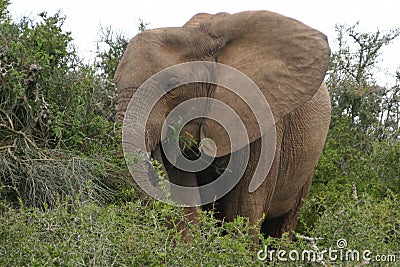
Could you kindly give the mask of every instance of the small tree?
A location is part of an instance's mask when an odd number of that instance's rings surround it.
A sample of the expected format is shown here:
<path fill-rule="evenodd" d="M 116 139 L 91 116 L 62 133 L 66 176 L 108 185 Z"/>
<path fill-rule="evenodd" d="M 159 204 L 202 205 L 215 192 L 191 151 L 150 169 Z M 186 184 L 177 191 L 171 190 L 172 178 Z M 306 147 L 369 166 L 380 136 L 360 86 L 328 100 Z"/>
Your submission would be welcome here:
<path fill-rule="evenodd" d="M 378 85 L 374 75 L 381 51 L 382 47 L 387 45 L 400 35 L 400 28 L 384 33 L 378 30 L 374 33 L 360 33 L 357 29 L 358 23 L 350 28 L 343 25 L 336 25 L 338 50 L 333 53 L 327 79 L 327 83 L 330 90 L 332 105 L 332 113 L 335 119 L 346 115 L 350 120 L 350 126 L 368 136 L 380 138 L 387 134 L 398 135 L 399 126 L 394 124 L 398 115 L 398 104 L 399 94 L 398 85 L 389 88 Z M 391 127 L 389 134 L 387 129 L 383 130 L 389 123 Z"/>
<path fill-rule="evenodd" d="M 19 200 L 26 204 L 37 206 L 52 205 L 67 196 L 76 197 L 81 194 L 84 199 L 95 195 L 97 199 L 106 198 L 109 187 L 111 173 L 105 170 L 112 165 L 103 159 L 110 157 L 119 144 L 118 138 L 113 133 L 113 119 L 107 120 L 108 108 L 106 113 L 102 108 L 108 100 L 103 93 L 105 86 L 96 69 L 81 62 L 72 44 L 72 38 L 70 32 L 64 32 L 62 28 L 65 18 L 58 13 L 52 16 L 41 12 L 37 21 L 26 17 L 15 23 L 6 11 L 10 1 L 0 1 L 0 199 Z M 115 112 L 114 107 L 110 112 Z"/>
<path fill-rule="evenodd" d="M 379 101 L 386 96 L 391 97 L 393 92 L 389 89 L 378 86 L 374 74 L 381 52 L 382 46 L 387 45 L 400 35 L 400 28 L 384 33 L 378 30 L 374 33 L 361 33 L 357 31 L 358 22 L 356 25 L 349 27 L 342 25 L 336 25 L 338 50 L 332 54 L 332 58 L 327 79 L 327 83 L 330 89 L 332 100 L 333 114 L 338 116 L 347 115 L 351 118 L 353 124 L 363 123 L 362 119 L 367 120 L 379 118 L 378 114 L 382 109 L 383 101 Z M 368 115 L 365 113 L 368 109 L 372 113 Z M 353 42 L 348 44 L 349 40 Z"/>

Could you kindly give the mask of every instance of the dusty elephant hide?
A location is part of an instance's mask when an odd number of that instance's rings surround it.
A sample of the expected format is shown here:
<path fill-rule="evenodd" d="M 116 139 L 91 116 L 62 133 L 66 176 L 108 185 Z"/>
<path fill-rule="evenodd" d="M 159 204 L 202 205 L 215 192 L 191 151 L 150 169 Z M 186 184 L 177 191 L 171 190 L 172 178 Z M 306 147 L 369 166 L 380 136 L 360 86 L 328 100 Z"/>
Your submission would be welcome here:
<path fill-rule="evenodd" d="M 259 88 L 268 103 L 274 118 L 276 134 L 275 153 L 270 170 L 262 184 L 252 193 L 248 189 L 257 164 L 264 164 L 260 158 L 261 146 L 261 128 L 254 115 L 252 109 L 239 97 L 224 87 L 202 83 L 182 85 L 166 93 L 153 108 L 145 124 L 146 150 L 162 163 L 170 181 L 185 186 L 197 186 L 206 184 L 219 177 L 218 167 L 223 169 L 229 159 L 234 160 L 236 166 L 245 168 L 245 172 L 236 186 L 227 194 L 213 204 L 219 217 L 231 221 L 237 216 L 247 216 L 252 224 L 256 224 L 264 234 L 279 237 L 284 232 L 294 230 L 297 223 L 298 211 L 309 192 L 314 168 L 322 151 L 330 122 L 330 100 L 327 89 L 323 81 L 329 62 L 330 51 L 326 36 L 296 20 L 269 11 L 251 11 L 234 14 L 220 13 L 215 15 L 203 14 L 196 15 L 182 27 L 149 30 L 139 34 L 130 41 L 116 72 L 115 79 L 119 95 L 118 110 L 116 121 L 122 122 L 127 113 L 139 120 L 143 116 L 141 112 L 155 92 L 149 89 L 135 105 L 129 105 L 130 100 L 144 82 L 158 72 L 168 67 L 187 62 L 200 61 L 218 62 L 232 67 L 247 75 Z M 219 100 L 231 107 L 238 115 L 246 128 L 249 140 L 247 146 L 231 151 L 229 136 L 221 125 L 208 118 L 195 119 L 186 124 L 181 132 L 189 135 L 195 139 L 211 138 L 215 143 L 217 148 L 216 157 L 211 167 L 195 173 L 179 170 L 167 161 L 159 145 L 166 138 L 160 133 L 163 123 L 169 113 L 182 102 L 201 97 Z M 212 113 L 214 106 L 205 105 L 200 112 Z M 243 158 L 244 149 L 249 148 L 250 154 L 248 164 Z M 195 208 L 187 208 L 186 211 L 194 218 Z M 251 97 L 255 92 L 249 89 L 245 97 Z M 233 124 L 228 117 L 224 123 Z M 260 123 L 267 123 L 268 118 L 264 118 Z M 265 221 L 259 223 L 264 213 Z M 199 149 L 193 145 L 192 150 Z M 211 206 L 205 205 L 205 209 Z"/>

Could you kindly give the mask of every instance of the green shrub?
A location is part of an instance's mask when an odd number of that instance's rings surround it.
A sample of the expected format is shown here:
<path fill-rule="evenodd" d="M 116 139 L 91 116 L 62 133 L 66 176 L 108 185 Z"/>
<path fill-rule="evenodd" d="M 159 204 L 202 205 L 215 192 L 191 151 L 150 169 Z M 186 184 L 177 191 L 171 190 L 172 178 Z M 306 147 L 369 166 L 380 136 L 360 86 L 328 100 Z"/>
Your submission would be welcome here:
<path fill-rule="evenodd" d="M 400 256 L 398 244 L 400 243 L 400 222 L 399 218 L 400 208 L 400 201 L 397 194 L 387 191 L 382 198 L 377 198 L 374 191 L 370 192 L 367 188 L 357 188 L 356 183 L 352 184 L 344 184 L 334 180 L 325 185 L 319 185 L 314 188 L 313 193 L 302 209 L 298 230 L 304 234 L 310 236 L 322 238 L 318 243 L 320 247 L 325 248 L 330 247 L 337 249 L 336 242 L 341 239 L 346 240 L 347 244 L 346 249 L 362 251 L 368 250 L 372 251 L 374 256 L 378 254 L 387 255 L 396 255 L 398 261 Z M 374 184 L 381 190 L 385 186 Z"/>
<path fill-rule="evenodd" d="M 109 198 L 114 183 L 126 177 L 119 150 L 120 138 L 115 132 L 116 127 L 113 122 L 115 111 L 116 90 L 110 90 L 110 82 L 105 80 L 94 66 L 83 64 L 75 51 L 70 32 L 64 32 L 62 28 L 65 18 L 58 13 L 51 16 L 41 12 L 37 19 L 24 18 L 15 23 L 7 12 L 9 1 L 1 1 L 0 24 L 0 178 L 0 197 L 8 200 L 38 207 L 53 206 L 59 200 L 63 200 L 68 196 L 73 197 L 77 195 L 102 200 Z"/>
<path fill-rule="evenodd" d="M 219 228 L 211 215 L 201 214 L 200 225 L 188 225 L 194 239 L 188 243 L 184 243 L 177 228 L 168 229 L 165 225 L 166 221 L 177 220 L 185 220 L 181 210 L 168 205 L 152 201 L 146 206 L 139 201 L 117 205 L 99 206 L 90 201 L 82 205 L 78 204 L 72 205 L 68 204 L 60 205 L 55 209 L 43 211 L 36 209 L 23 209 L 16 210 L 5 207 L 1 214 L 0 225 L 0 242 L 5 245 L 0 246 L 0 255 L 8 255 L 0 258 L 0 266 L 110 266 L 114 265 L 121 266 L 230 266 L 234 265 L 247 266 L 256 264 L 256 251 L 251 249 L 253 245 L 246 220 L 239 218 L 234 222 L 223 224 Z"/>

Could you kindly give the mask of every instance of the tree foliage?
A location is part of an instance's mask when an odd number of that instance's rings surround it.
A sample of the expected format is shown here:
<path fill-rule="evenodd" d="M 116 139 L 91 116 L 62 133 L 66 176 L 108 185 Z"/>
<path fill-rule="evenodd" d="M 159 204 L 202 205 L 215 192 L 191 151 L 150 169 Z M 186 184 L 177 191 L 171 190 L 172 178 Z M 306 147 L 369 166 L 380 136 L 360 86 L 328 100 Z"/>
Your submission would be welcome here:
<path fill-rule="evenodd" d="M 400 35 L 400 28 L 384 33 L 379 30 L 373 33 L 362 33 L 357 30 L 358 24 L 348 27 L 340 24 L 336 26 L 338 50 L 333 53 L 330 66 L 327 77 L 327 84 L 330 89 L 332 104 L 332 114 L 335 119 L 343 117 L 349 118 L 351 126 L 356 128 L 356 130 L 367 136 L 372 136 L 381 140 L 386 137 L 399 135 L 400 92 L 399 87 L 400 80 L 398 78 L 396 84 L 391 86 L 383 85 L 379 85 L 376 76 L 377 70 L 377 65 L 382 48 L 387 45 Z"/>
<path fill-rule="evenodd" d="M 105 170 L 113 165 L 102 159 L 109 158 L 118 148 L 118 136 L 113 134 L 114 105 L 115 87 L 110 93 L 109 86 L 93 66 L 83 64 L 73 47 L 71 34 L 62 30 L 65 18 L 58 13 L 50 16 L 41 12 L 36 20 L 25 17 L 16 23 L 7 12 L 8 1 L 2 1 L 0 18 L 0 196 L 10 199 L 18 199 L 29 205 L 42 206 L 46 204 L 54 205 L 58 200 L 70 195 L 82 194 L 87 197 L 90 183 L 93 194 L 100 199 L 104 199 L 108 192 L 112 174 Z"/>
<path fill-rule="evenodd" d="M 397 72 L 397 82 L 392 85 L 379 85 L 376 76 L 377 71 L 376 67 L 382 47 L 388 44 L 400 35 L 400 28 L 383 34 L 379 29 L 373 33 L 360 33 L 357 29 L 358 24 L 353 26 L 347 27 L 342 25 L 336 26 L 338 50 L 333 52 L 329 71 L 326 80 L 331 95 L 332 111 L 332 121 L 324 154 L 320 162 L 321 168 L 316 171 L 323 173 L 326 179 L 352 173 L 361 175 L 360 168 L 365 168 L 362 175 L 368 175 L 373 182 L 377 177 L 388 182 L 388 187 L 400 189 L 399 178 L 399 163 L 395 162 L 386 169 L 388 175 L 382 173 L 383 168 L 378 167 L 397 155 L 400 141 L 400 80 Z M 381 168 L 380 173 L 370 172 Z"/>
<path fill-rule="evenodd" d="M 302 218 L 310 229 L 316 226 L 321 227 L 328 222 L 333 223 L 328 216 L 338 216 L 342 210 L 337 201 L 345 194 L 350 194 L 350 199 L 356 201 L 357 193 L 371 205 L 376 205 L 381 207 L 400 192 L 400 123 L 399 119 L 400 111 L 400 77 L 398 72 L 392 75 L 397 77 L 396 83 L 392 85 L 380 85 L 376 77 L 377 72 L 376 68 L 382 48 L 400 35 L 400 28 L 383 34 L 380 30 L 372 33 L 361 33 L 357 28 L 358 24 L 350 27 L 340 25 L 336 27 L 338 48 L 332 55 L 330 67 L 326 79 L 327 84 L 330 91 L 332 106 L 332 121 L 323 153 L 316 168 L 312 190 L 312 200 L 306 204 Z M 354 207 L 359 212 L 363 212 L 362 208 Z M 392 221 L 396 226 L 398 222 Z"/>

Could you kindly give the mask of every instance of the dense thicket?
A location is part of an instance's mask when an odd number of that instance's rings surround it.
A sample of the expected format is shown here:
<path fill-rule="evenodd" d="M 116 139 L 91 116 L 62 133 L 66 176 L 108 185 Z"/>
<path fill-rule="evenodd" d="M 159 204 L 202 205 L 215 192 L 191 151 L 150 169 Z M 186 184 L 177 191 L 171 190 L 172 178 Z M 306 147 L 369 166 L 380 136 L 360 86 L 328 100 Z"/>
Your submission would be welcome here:
<path fill-rule="evenodd" d="M 336 25 L 337 38 L 335 42 L 337 50 L 332 53 L 331 64 L 326 78 L 326 82 L 330 91 L 332 107 L 332 119 L 329 133 L 324 153 L 319 163 L 314 182 L 328 182 L 333 179 L 345 176 L 347 181 L 357 182 L 361 186 L 366 186 L 376 183 L 383 183 L 385 188 L 400 192 L 400 165 L 399 160 L 400 154 L 400 71 L 391 75 L 397 78 L 395 84 L 378 84 L 386 81 L 377 81 L 379 57 L 383 46 L 388 44 L 400 35 L 400 29 L 393 30 L 385 33 L 379 31 L 372 33 L 362 33 L 357 30 L 357 24 L 350 27 Z"/>
<path fill-rule="evenodd" d="M 17 22 L 12 19 L 7 11 L 8 1 L 1 1 L 0 20 L 0 180 L 0 197 L 14 202 L 18 199 L 26 205 L 40 206 L 52 205 L 68 196 L 75 196 L 79 194 L 85 199 L 91 189 L 92 195 L 101 200 L 108 197 L 110 189 L 110 181 L 114 178 L 111 170 L 114 165 L 111 159 L 117 148 L 113 122 L 116 102 L 116 91 L 109 78 L 92 65 L 85 65 L 78 57 L 72 42 L 71 33 L 61 30 L 65 18 L 58 13 L 51 16 L 41 12 L 36 19 L 24 18 Z M 100 59 L 106 58 L 102 53 Z"/>
<path fill-rule="evenodd" d="M 182 217 L 181 210 L 156 202 L 148 202 L 146 207 L 136 196 L 136 191 L 126 184 L 127 173 L 119 152 L 120 141 L 113 122 L 116 102 L 116 92 L 112 79 L 118 62 L 127 44 L 126 37 L 114 34 L 110 28 L 104 29 L 95 62 L 85 65 L 75 51 L 71 34 L 62 30 L 64 19 L 59 13 L 52 15 L 42 13 L 36 18 L 24 18 L 19 21 L 13 20 L 7 10 L 9 0 L 0 0 L 0 244 L 0 266 L 45 265 L 67 266 L 158 265 L 272 265 L 280 262 L 275 259 L 269 262 L 259 262 L 249 232 L 250 227 L 243 217 L 232 223 L 216 223 L 211 214 L 201 216 L 201 224 L 188 226 L 195 239 L 189 244 L 183 243 L 174 229 L 167 229 L 164 222 L 176 216 Z M 326 79 L 332 99 L 332 120 L 326 146 L 316 169 L 311 193 L 302 210 L 295 243 L 284 239 L 262 239 L 262 244 L 268 244 L 275 248 L 320 250 L 331 247 L 335 250 L 337 239 L 346 239 L 348 248 L 355 250 L 371 250 L 375 254 L 396 255 L 399 262 L 400 226 L 400 72 L 394 74 L 397 83 L 389 85 L 376 80 L 377 65 L 382 48 L 400 35 L 399 29 L 387 32 L 362 33 L 354 26 L 338 25 L 331 63 Z M 141 21 L 140 30 L 144 30 L 145 24 Z M 318 261 L 326 266 L 328 261 Z"/>

